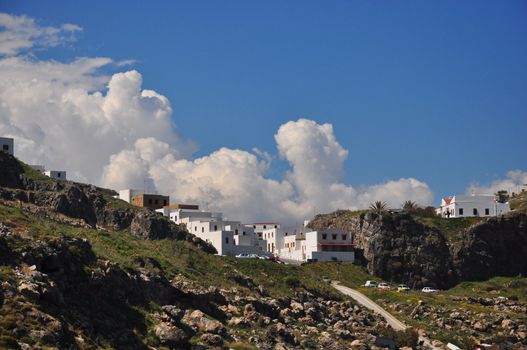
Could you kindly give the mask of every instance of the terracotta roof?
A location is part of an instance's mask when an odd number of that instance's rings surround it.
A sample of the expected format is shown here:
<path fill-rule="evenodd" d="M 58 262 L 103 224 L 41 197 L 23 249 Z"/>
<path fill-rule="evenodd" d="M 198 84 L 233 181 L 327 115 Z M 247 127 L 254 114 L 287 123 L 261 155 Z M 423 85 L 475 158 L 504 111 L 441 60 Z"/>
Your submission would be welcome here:
<path fill-rule="evenodd" d="M 443 202 L 444 201 L 446 205 L 450 205 L 451 203 L 452 198 L 443 198 Z"/>

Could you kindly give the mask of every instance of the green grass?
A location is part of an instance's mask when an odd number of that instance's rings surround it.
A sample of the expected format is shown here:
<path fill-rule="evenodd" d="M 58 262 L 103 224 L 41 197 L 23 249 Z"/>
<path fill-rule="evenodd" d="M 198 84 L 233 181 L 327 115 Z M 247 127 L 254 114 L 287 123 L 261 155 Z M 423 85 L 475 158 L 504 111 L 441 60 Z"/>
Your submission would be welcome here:
<path fill-rule="evenodd" d="M 509 202 L 512 210 L 519 212 L 527 213 L 527 190 L 522 192 L 521 192 L 514 197 L 515 198 L 510 198 Z"/>
<path fill-rule="evenodd" d="M 129 203 L 123 200 L 116 198 L 113 197 L 109 195 L 104 196 L 104 197 L 106 201 L 110 208 L 115 209 L 136 209 L 138 208 Z"/>
<path fill-rule="evenodd" d="M 36 181 L 42 181 L 49 182 L 53 181 L 51 178 L 32 168 L 28 165 L 23 162 L 19 161 L 19 163 L 22 167 L 26 178 Z"/>
<path fill-rule="evenodd" d="M 427 217 L 417 217 L 416 219 L 421 222 L 427 225 L 437 229 L 442 232 L 449 241 L 454 242 L 459 240 L 464 230 L 477 223 L 486 219 L 479 217 L 455 218 Z"/>

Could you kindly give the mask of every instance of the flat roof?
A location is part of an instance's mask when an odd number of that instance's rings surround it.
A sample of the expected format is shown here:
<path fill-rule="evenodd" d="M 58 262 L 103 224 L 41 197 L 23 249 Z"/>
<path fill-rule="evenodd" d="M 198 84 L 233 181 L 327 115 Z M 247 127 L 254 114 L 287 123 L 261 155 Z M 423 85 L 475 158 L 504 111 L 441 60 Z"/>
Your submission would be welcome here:
<path fill-rule="evenodd" d="M 266 225 L 270 224 L 277 225 L 280 223 L 274 222 L 256 222 L 252 224 L 255 225 Z"/>

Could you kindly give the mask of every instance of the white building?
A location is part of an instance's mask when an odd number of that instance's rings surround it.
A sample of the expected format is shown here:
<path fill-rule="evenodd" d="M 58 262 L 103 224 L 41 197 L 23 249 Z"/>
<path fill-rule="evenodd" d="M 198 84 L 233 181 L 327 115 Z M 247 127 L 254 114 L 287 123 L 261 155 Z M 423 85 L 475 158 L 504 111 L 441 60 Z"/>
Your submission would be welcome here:
<path fill-rule="evenodd" d="M 176 204 L 155 210 L 170 218 L 174 223 L 186 225 L 188 231 L 198 237 L 212 244 L 217 250 L 219 255 L 236 255 L 241 253 L 263 255 L 267 255 L 263 249 L 265 245 L 254 232 L 254 228 L 240 223 L 239 221 L 224 220 L 222 213 L 214 212 L 201 211 L 198 206 Z"/>
<path fill-rule="evenodd" d="M 56 180 L 67 180 L 66 173 L 66 171 L 45 171 L 42 173 L 49 177 Z"/>
<path fill-rule="evenodd" d="M 352 241 L 353 239 L 351 234 L 341 230 L 332 228 L 327 228 L 316 231 L 299 232 L 295 235 L 287 236 L 283 236 L 283 244 L 277 251 L 277 255 L 284 259 L 304 261 L 349 261 L 353 262 L 355 258 L 354 246 Z"/>
<path fill-rule="evenodd" d="M 128 203 L 131 203 L 133 197 L 137 195 L 143 194 L 143 192 L 142 190 L 132 189 L 125 189 L 119 191 L 119 195 L 115 197 L 125 201 Z"/>
<path fill-rule="evenodd" d="M 15 139 L 11 138 L 0 137 L 0 151 L 12 155 L 14 155 L 14 140 Z"/>
<path fill-rule="evenodd" d="M 497 202 L 495 195 L 472 195 L 470 196 L 456 195 L 452 197 L 442 199 L 440 208 L 437 208 L 436 213 L 447 218 L 472 217 L 478 217 L 495 216 L 505 214 L 510 211 L 510 206 L 508 202 L 503 203 Z"/>

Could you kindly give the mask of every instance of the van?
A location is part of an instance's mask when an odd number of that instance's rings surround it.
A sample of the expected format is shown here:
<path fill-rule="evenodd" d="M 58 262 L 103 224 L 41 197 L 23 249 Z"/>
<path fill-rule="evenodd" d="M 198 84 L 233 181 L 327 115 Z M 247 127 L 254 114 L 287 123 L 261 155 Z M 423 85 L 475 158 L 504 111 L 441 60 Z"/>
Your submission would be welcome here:
<path fill-rule="evenodd" d="M 372 280 L 367 280 L 365 284 L 363 285 L 366 287 L 378 288 L 377 287 L 377 282 Z"/>

